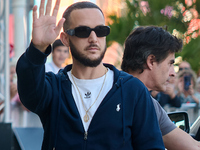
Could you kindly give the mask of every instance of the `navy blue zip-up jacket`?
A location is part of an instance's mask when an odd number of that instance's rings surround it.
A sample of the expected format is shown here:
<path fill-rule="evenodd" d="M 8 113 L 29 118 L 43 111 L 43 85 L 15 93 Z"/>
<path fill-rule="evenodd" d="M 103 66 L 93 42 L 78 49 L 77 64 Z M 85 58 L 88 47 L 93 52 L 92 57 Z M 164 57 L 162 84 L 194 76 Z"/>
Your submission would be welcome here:
<path fill-rule="evenodd" d="M 164 150 L 164 146 L 161 133 L 158 124 L 154 107 L 149 93 L 145 86 L 139 80 L 124 72 L 117 70 L 113 65 L 104 64 L 105 66 L 110 68 L 114 73 L 114 81 L 112 89 L 107 94 L 98 108 L 93 117 L 89 126 L 88 131 L 84 131 L 84 128 L 79 113 L 72 95 L 71 82 L 68 77 L 67 71 L 71 70 L 72 65 L 67 66 L 56 75 L 52 73 L 45 73 L 45 66 L 46 58 L 51 51 L 51 46 L 47 48 L 46 53 L 43 53 L 36 49 L 31 42 L 29 47 L 26 51 L 20 58 L 17 64 L 18 90 L 22 103 L 30 110 L 38 114 L 43 125 L 44 133 L 42 148 L 44 150 L 50 150 L 55 148 L 57 150 Z M 118 112 L 116 109 L 118 104 L 120 104 L 121 108 Z"/>

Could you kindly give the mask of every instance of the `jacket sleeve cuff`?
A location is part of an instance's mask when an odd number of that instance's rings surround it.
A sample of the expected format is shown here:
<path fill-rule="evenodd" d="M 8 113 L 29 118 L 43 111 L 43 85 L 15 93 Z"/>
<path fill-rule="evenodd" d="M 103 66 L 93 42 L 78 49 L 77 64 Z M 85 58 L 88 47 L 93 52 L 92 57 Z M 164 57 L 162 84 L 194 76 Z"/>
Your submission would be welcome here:
<path fill-rule="evenodd" d="M 47 56 L 51 53 L 51 45 L 48 46 L 45 52 L 46 53 L 41 52 L 41 51 L 34 47 L 33 43 L 31 42 L 29 47 L 26 52 L 26 55 L 30 62 L 36 65 L 40 65 L 45 64 Z"/>

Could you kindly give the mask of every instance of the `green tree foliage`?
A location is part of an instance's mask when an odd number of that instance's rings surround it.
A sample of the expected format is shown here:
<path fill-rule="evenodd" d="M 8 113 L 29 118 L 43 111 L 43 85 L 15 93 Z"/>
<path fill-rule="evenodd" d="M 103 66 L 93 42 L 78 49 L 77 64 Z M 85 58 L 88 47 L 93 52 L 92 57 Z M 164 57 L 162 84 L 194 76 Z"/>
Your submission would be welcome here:
<path fill-rule="evenodd" d="M 193 70 L 197 72 L 200 68 L 200 35 L 198 38 L 194 39 L 192 39 L 189 43 L 184 46 L 184 48 L 180 54 L 182 56 L 183 60 L 184 60 L 188 61 L 191 65 Z"/>
<path fill-rule="evenodd" d="M 127 8 L 122 10 L 122 16 L 118 17 L 114 14 L 109 15 L 110 22 L 108 23 L 111 29 L 111 32 L 107 39 L 108 46 L 112 44 L 113 41 L 115 41 L 122 45 L 123 45 L 126 38 L 134 28 L 138 26 L 142 26 L 151 25 L 160 26 L 164 28 L 167 26 L 167 31 L 174 34 L 180 38 L 185 39 L 187 30 L 192 17 L 188 18 L 185 15 L 187 10 L 189 10 L 192 8 L 196 8 L 199 13 L 200 11 L 200 1 L 190 6 L 185 5 L 185 0 L 148 0 L 149 6 L 141 8 L 141 0 L 125 0 Z M 196 71 L 200 68 L 199 61 L 198 57 L 194 57 L 196 52 L 196 56 L 200 56 L 200 51 L 198 42 L 199 38 L 195 39 L 193 38 L 189 44 L 184 45 L 183 50 L 180 54 L 176 54 L 176 56 L 183 56 L 183 59 L 191 63 L 192 68 Z M 145 13 L 144 8 L 146 11 Z"/>
<path fill-rule="evenodd" d="M 167 6 L 172 6 L 172 7 L 176 6 L 177 11 L 176 0 L 169 0 L 165 1 L 151 0 L 148 1 L 150 7 L 146 10 L 150 12 L 143 13 L 140 6 L 140 0 L 131 2 L 129 0 L 125 0 L 126 2 L 127 8 L 128 9 L 124 10 L 124 14 L 120 17 L 115 16 L 114 14 L 109 16 L 109 17 L 112 21 L 108 24 L 111 28 L 111 32 L 109 36 L 107 38 L 108 43 L 110 44 L 110 41 L 116 41 L 121 44 L 123 45 L 125 39 L 134 28 L 134 27 L 139 26 L 153 25 L 160 26 L 167 26 L 167 30 L 171 33 L 175 26 L 178 31 L 185 32 L 187 29 L 187 25 L 182 22 L 182 17 L 181 13 L 177 13 L 176 17 L 170 17 L 167 15 L 161 14 L 161 10 L 165 8 Z"/>

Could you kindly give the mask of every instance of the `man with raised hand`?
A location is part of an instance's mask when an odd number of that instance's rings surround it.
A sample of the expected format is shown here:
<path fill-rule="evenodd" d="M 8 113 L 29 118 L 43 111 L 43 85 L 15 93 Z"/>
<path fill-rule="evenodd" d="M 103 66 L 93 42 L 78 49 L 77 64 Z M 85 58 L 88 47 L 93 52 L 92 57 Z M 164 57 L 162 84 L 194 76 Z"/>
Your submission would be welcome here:
<path fill-rule="evenodd" d="M 45 0 L 41 0 L 38 19 L 37 16 L 37 6 L 33 7 L 33 28 L 31 44 L 19 60 L 17 65 L 18 85 L 20 98 L 23 104 L 30 110 L 39 115 L 44 129 L 44 136 L 42 149 L 55 149 L 60 150 L 64 149 L 75 150 L 107 150 L 163 150 L 164 146 L 155 111 L 150 95 L 146 87 L 139 80 L 124 72 L 117 70 L 114 66 L 101 63 L 106 50 L 106 37 L 110 32 L 110 28 L 106 26 L 104 16 L 100 8 L 96 5 L 90 2 L 78 2 L 73 4 L 67 8 L 57 26 L 56 19 L 60 0 L 56 1 L 52 16 L 50 15 L 51 5 L 51 0 L 48 0 L 45 15 L 44 12 L 44 4 Z M 62 26 L 65 31 L 61 33 L 60 38 L 63 44 L 69 47 L 72 55 L 73 65 L 68 65 L 57 74 L 51 72 L 45 73 L 45 65 L 46 57 L 50 54 L 51 50 L 50 44 L 56 39 Z"/>

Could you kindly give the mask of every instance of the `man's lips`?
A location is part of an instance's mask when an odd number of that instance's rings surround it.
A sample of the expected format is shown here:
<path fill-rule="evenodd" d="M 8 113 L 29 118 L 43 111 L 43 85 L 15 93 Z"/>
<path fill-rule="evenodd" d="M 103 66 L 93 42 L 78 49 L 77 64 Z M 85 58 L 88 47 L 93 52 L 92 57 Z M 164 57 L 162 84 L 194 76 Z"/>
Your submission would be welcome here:
<path fill-rule="evenodd" d="M 86 50 L 92 51 L 95 51 L 100 50 L 96 47 L 91 47 Z"/>
<path fill-rule="evenodd" d="M 86 50 L 92 50 L 90 51 L 96 50 L 100 50 L 100 48 L 96 45 L 91 45 L 87 47 Z"/>

